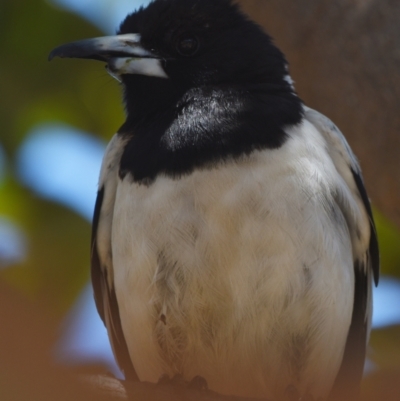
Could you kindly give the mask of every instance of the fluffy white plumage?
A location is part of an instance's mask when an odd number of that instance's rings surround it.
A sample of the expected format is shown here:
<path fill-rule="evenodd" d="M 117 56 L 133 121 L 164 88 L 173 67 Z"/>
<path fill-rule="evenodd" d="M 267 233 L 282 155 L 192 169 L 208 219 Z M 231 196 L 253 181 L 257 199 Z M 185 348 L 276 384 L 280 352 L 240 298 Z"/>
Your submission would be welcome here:
<path fill-rule="evenodd" d="M 368 216 L 350 169 L 359 172 L 358 164 L 343 136 L 329 120 L 317 112 L 307 108 L 302 123 L 286 129 L 289 139 L 278 149 L 267 149 L 206 169 L 201 169 L 177 179 L 160 176 L 149 187 L 132 182 L 128 174 L 122 181 L 118 175 L 119 161 L 125 144 L 118 134 L 113 138 L 105 154 L 100 180 L 104 193 L 97 233 L 97 248 L 103 269 L 107 269 L 108 285 L 115 288 L 123 330 L 133 364 L 140 380 L 157 382 L 161 375 L 181 373 L 187 381 L 198 375 L 204 376 L 212 390 L 227 394 L 280 399 L 288 384 L 294 384 L 302 394 L 325 397 L 331 388 L 341 363 L 352 315 L 354 291 L 354 261 L 366 258 L 371 233 Z M 366 319 L 371 317 L 370 307 Z"/>

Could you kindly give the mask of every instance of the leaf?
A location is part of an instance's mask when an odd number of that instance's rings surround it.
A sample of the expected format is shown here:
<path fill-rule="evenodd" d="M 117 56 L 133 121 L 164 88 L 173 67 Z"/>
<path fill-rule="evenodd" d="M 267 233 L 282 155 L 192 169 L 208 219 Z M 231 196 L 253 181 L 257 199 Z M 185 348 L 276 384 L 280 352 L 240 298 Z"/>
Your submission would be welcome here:
<path fill-rule="evenodd" d="M 373 330 L 371 336 L 370 344 L 372 349 L 370 356 L 373 362 L 377 364 L 380 369 L 400 369 L 400 325 L 398 326 L 393 326 L 382 329 Z"/>
<path fill-rule="evenodd" d="M 400 231 L 395 224 L 392 223 L 378 211 L 374 209 L 374 216 L 376 224 L 381 257 L 381 263 L 382 273 L 394 276 L 400 277 Z"/>

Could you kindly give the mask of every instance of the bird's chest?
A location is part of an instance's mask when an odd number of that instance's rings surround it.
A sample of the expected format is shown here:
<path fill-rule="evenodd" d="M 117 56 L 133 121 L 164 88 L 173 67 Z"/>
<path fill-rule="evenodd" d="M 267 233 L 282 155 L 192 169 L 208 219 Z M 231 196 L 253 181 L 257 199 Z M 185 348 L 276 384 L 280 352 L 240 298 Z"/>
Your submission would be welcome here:
<path fill-rule="evenodd" d="M 315 218 L 316 209 L 311 207 L 310 194 L 298 187 L 295 169 L 268 160 L 260 153 L 236 163 L 230 163 L 213 169 L 197 171 L 179 179 L 160 177 L 149 186 L 135 184 L 126 179 L 118 185 L 112 227 L 112 255 L 114 270 L 114 280 L 123 328 L 134 366 L 141 380 L 156 381 L 163 374 L 183 374 L 188 380 L 197 375 L 205 376 L 212 388 L 224 392 L 231 388 L 233 378 L 240 394 L 265 394 L 266 382 L 259 379 L 260 375 L 273 377 L 268 367 L 278 364 L 293 336 L 301 342 L 306 334 L 311 305 L 305 294 L 309 290 L 313 272 L 312 265 L 318 258 L 318 240 L 310 239 L 319 227 L 302 224 Z M 304 272 L 304 266 L 310 267 L 309 272 Z M 314 245 L 303 246 L 303 241 Z"/>
<path fill-rule="evenodd" d="M 231 305 L 241 287 L 245 290 L 252 288 L 241 284 L 244 278 L 257 281 L 259 277 L 259 268 L 266 265 L 266 259 L 280 254 L 280 226 L 285 220 L 296 219 L 298 198 L 290 188 L 294 186 L 291 176 L 280 177 L 273 171 L 268 171 L 268 162 L 260 166 L 255 160 L 247 159 L 241 162 L 196 172 L 178 179 L 160 177 L 150 186 L 138 185 L 127 180 L 118 186 L 113 223 L 112 240 L 113 261 L 117 285 L 122 284 L 138 287 L 150 297 L 153 304 L 171 309 L 177 306 L 183 315 L 186 309 L 203 307 L 210 302 L 213 310 L 219 310 L 225 303 Z M 242 294 L 243 298 L 251 294 Z M 285 200 L 285 195 L 292 197 Z M 288 209 L 287 203 L 293 204 Z"/>
<path fill-rule="evenodd" d="M 150 187 L 124 182 L 118 187 L 113 225 L 113 259 L 116 285 L 124 287 L 127 292 L 139 294 L 134 309 L 139 304 L 146 308 L 150 308 L 153 324 L 171 328 L 178 325 L 195 326 L 202 318 L 205 325 L 194 332 L 213 330 L 229 316 L 233 314 L 233 309 L 239 310 L 233 299 L 240 297 L 240 302 L 246 303 L 259 278 L 257 270 L 268 254 L 265 243 L 272 242 L 273 222 L 271 218 L 272 201 L 265 193 L 268 185 L 262 172 L 256 171 L 246 164 L 200 171 L 179 179 L 160 177 Z"/>

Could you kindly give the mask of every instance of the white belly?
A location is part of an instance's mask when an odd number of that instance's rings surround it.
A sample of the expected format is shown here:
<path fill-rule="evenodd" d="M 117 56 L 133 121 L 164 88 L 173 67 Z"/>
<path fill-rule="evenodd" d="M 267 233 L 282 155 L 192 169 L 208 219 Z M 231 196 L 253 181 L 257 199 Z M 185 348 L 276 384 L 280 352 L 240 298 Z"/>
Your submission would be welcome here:
<path fill-rule="evenodd" d="M 302 158 L 300 144 L 292 140 L 285 149 L 256 152 L 236 163 L 228 163 L 213 169 L 198 171 L 176 180 L 162 176 L 149 186 L 133 184 L 128 176 L 118 184 L 112 230 L 112 248 L 115 285 L 123 328 L 134 367 L 141 380 L 155 382 L 164 374 L 181 374 L 188 380 L 197 375 L 203 376 L 211 389 L 225 394 L 280 399 L 287 386 L 293 384 L 302 392 L 309 392 L 316 397 L 327 395 L 339 367 L 351 318 L 354 282 L 351 244 L 346 229 L 335 221 L 326 201 L 329 197 L 325 182 L 335 177 L 320 148 Z"/>

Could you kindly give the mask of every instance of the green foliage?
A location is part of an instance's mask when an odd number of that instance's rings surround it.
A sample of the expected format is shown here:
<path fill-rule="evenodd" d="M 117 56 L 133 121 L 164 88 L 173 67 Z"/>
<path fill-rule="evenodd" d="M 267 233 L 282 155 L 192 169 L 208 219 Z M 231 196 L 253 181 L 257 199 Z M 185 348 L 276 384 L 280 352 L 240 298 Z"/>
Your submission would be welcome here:
<path fill-rule="evenodd" d="M 375 209 L 374 214 L 378 236 L 379 245 L 381 254 L 381 261 L 382 273 L 385 274 L 400 277 L 400 230 L 380 213 Z"/>
<path fill-rule="evenodd" d="M 42 0 L 20 0 L 16 2 L 4 2 L 2 6 L 0 32 L 3 61 L 0 66 L 0 86 L 1 98 L 0 119 L 2 123 L 1 142 L 10 154 L 16 150 L 30 128 L 39 123 L 50 120 L 61 121 L 106 138 L 110 137 L 123 121 L 123 116 L 118 85 L 106 72 L 102 64 L 89 61 L 63 60 L 55 60 L 50 64 L 47 59 L 48 54 L 55 46 L 76 39 L 103 35 L 99 31 L 75 15 L 59 10 Z"/>
<path fill-rule="evenodd" d="M 16 152 L 31 129 L 37 125 L 50 121 L 65 123 L 108 140 L 124 120 L 123 111 L 120 100 L 120 89 L 118 83 L 108 75 L 101 64 L 89 61 L 65 60 L 56 59 L 49 64 L 47 55 L 56 46 L 72 40 L 103 35 L 104 34 L 76 15 L 63 11 L 43 0 L 20 0 L 16 2 L 6 1 L 2 3 L 0 17 L 0 46 L 2 50 L 2 62 L 0 66 L 0 119 L 2 126 L 0 133 L 0 145 L 4 148 L 7 158 L 6 178 L 0 185 L 0 216 L 5 216 L 22 229 L 28 237 L 28 258 L 19 266 L 13 266 L 0 271 L 0 277 L 12 283 L 22 291 L 43 302 L 59 319 L 63 316 L 89 278 L 90 225 L 71 210 L 42 199 L 29 191 L 16 179 L 14 161 Z"/>

